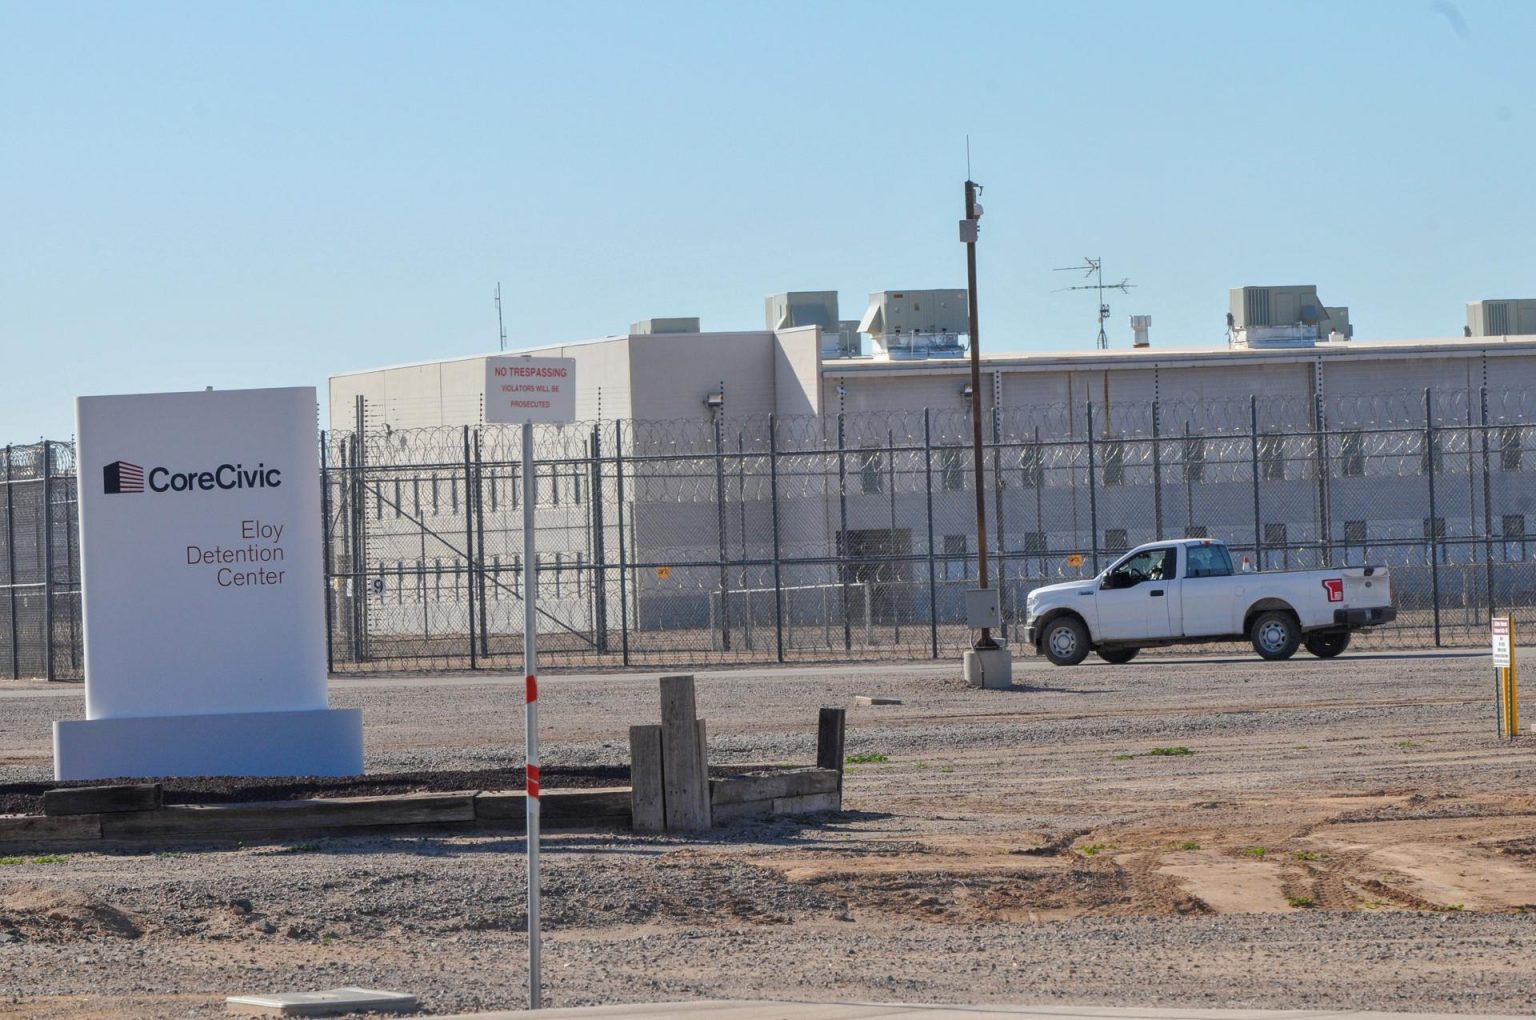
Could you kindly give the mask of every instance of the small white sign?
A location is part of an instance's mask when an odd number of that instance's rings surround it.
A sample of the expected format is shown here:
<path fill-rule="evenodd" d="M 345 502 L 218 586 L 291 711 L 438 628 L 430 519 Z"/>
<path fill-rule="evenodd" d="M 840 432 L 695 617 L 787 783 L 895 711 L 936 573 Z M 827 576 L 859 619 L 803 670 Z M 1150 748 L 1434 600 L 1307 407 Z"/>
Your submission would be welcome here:
<path fill-rule="evenodd" d="M 1492 621 L 1492 651 L 1493 665 L 1497 668 L 1509 668 L 1511 664 L 1511 658 L 1510 621 L 1508 617 L 1494 617 Z"/>
<path fill-rule="evenodd" d="M 541 358 L 511 356 L 486 358 L 485 421 L 489 423 L 535 424 L 568 423 L 575 420 L 575 360 L 568 358 Z"/>

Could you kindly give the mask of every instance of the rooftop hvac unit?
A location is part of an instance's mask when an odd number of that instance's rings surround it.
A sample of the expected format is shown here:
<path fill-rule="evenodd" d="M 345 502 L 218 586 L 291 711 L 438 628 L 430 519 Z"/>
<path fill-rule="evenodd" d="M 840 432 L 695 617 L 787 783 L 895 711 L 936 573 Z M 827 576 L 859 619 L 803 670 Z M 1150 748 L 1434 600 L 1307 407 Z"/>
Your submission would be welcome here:
<path fill-rule="evenodd" d="M 961 289 L 877 292 L 870 295 L 870 302 L 858 330 L 870 334 L 875 357 L 896 360 L 959 357 L 964 353 L 959 338 L 969 332 L 969 311 L 967 290 Z"/>
<path fill-rule="evenodd" d="M 653 318 L 639 321 L 631 324 L 629 332 L 638 335 L 661 334 L 695 334 L 700 332 L 700 319 L 696 317 L 673 317 L 671 318 Z"/>

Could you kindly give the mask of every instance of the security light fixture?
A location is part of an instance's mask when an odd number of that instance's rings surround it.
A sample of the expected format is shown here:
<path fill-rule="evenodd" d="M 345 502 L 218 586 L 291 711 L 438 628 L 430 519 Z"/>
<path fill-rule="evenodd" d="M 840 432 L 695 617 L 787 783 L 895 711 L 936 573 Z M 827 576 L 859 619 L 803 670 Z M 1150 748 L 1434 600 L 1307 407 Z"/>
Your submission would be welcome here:
<path fill-rule="evenodd" d="M 704 404 L 710 411 L 718 411 L 723 407 L 724 399 L 723 392 L 714 392 L 707 395 L 704 399 Z"/>
<path fill-rule="evenodd" d="M 971 400 L 973 393 L 973 388 L 970 383 L 966 383 L 960 390 L 961 396 L 967 401 Z"/>

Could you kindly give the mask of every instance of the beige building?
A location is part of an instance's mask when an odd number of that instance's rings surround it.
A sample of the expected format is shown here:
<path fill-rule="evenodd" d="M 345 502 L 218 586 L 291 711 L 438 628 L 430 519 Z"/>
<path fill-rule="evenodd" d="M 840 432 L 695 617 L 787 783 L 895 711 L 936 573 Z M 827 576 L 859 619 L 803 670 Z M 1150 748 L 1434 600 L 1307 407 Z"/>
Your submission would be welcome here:
<path fill-rule="evenodd" d="M 786 323 L 811 316 L 829 323 L 739 332 L 657 332 L 694 326 L 690 320 L 653 320 L 628 334 L 525 352 L 576 359 L 580 424 L 546 432 L 541 440 L 540 577 L 551 635 L 585 633 L 595 648 L 622 614 L 631 629 L 725 646 L 762 637 L 771 617 L 792 628 L 819 628 L 829 648 L 888 623 L 909 642 L 911 620 L 954 626 L 976 555 L 968 410 L 969 364 L 940 343 L 885 337 L 873 348 L 911 357 L 842 356 L 858 348 L 825 291 L 813 307 L 770 298 L 768 315 Z M 1248 325 L 1247 345 L 1208 349 L 1140 348 L 982 356 L 989 543 L 1010 613 L 1030 587 L 1061 575 L 1078 555 L 1087 569 L 1127 547 L 1166 536 L 1222 537 L 1267 568 L 1334 562 L 1391 562 L 1401 604 L 1460 606 L 1469 635 L 1489 602 L 1536 590 L 1536 576 L 1527 576 L 1527 524 L 1536 502 L 1526 449 L 1536 443 L 1536 335 L 1365 342 L 1271 337 Z M 458 575 L 465 521 L 450 477 L 465 427 L 484 445 L 479 548 L 493 581 L 478 610 L 491 633 L 517 629 L 520 556 L 508 429 L 481 426 L 485 355 L 336 375 L 330 381 L 331 426 L 342 434 L 354 429 L 360 397 L 368 435 L 396 434 L 369 456 L 379 505 L 368 515 L 367 570 L 398 573 L 369 624 L 382 634 L 436 628 L 429 608 L 446 570 Z M 883 319 L 918 292 L 877 292 Z M 437 429 L 440 450 L 418 448 Z"/>

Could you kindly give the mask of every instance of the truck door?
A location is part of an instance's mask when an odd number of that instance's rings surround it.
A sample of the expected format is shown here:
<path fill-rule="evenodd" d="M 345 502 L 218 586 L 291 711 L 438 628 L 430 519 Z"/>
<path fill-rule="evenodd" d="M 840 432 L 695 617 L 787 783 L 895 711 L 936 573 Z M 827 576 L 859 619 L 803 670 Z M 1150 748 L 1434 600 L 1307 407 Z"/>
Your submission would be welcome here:
<path fill-rule="evenodd" d="M 1185 570 L 1181 585 L 1181 623 L 1183 635 L 1189 637 L 1210 636 L 1232 633 L 1236 627 L 1235 614 L 1240 611 L 1235 602 L 1240 584 L 1234 583 L 1230 554 L 1224 546 L 1212 544 L 1186 546 Z"/>
<path fill-rule="evenodd" d="M 1107 572 L 1095 596 L 1098 624 L 1095 636 L 1098 641 L 1127 641 L 1145 639 L 1162 639 L 1170 636 L 1169 590 L 1177 576 L 1175 548 L 1159 547 L 1140 551 L 1118 563 Z"/>

